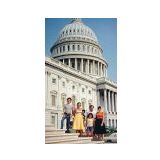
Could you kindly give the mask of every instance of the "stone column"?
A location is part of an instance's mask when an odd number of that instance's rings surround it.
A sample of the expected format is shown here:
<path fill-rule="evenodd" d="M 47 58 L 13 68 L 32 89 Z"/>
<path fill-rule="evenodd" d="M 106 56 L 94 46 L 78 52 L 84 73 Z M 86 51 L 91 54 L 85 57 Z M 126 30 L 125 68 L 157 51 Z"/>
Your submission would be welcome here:
<path fill-rule="evenodd" d="M 114 112 L 114 92 L 112 90 L 112 112 Z"/>
<path fill-rule="evenodd" d="M 74 51 L 72 49 L 72 45 L 70 43 L 69 47 L 70 45 L 70 51 Z"/>
<path fill-rule="evenodd" d="M 104 105 L 105 111 L 107 114 L 108 109 L 107 111 L 107 91 L 108 90 L 104 89 Z"/>
<path fill-rule="evenodd" d="M 102 64 L 102 75 L 104 78 L 104 64 Z"/>
<path fill-rule="evenodd" d="M 66 53 L 68 50 L 67 46 L 69 45 L 65 45 L 65 49 Z"/>
<path fill-rule="evenodd" d="M 114 102 L 115 108 L 115 112 L 117 112 L 117 93 L 115 93 L 115 104 Z"/>
<path fill-rule="evenodd" d="M 69 57 L 68 62 L 69 68 L 71 65 L 71 59 Z"/>
<path fill-rule="evenodd" d="M 108 104 L 109 112 L 111 112 L 111 108 L 110 97 L 110 90 L 108 90 Z"/>
<path fill-rule="evenodd" d="M 83 58 L 81 58 L 81 70 L 83 73 Z"/>
<path fill-rule="evenodd" d="M 101 78 L 103 76 L 102 73 L 102 62 L 101 64 L 100 74 Z"/>
<path fill-rule="evenodd" d="M 87 70 L 86 70 L 89 75 L 89 59 L 87 59 Z"/>
<path fill-rule="evenodd" d="M 92 74 L 95 74 L 95 61 L 93 59 L 93 63 Z"/>
<path fill-rule="evenodd" d="M 104 66 L 104 75 L 106 78 L 106 66 Z"/>
<path fill-rule="evenodd" d="M 64 63 L 64 58 L 62 61 L 63 65 Z"/>
<path fill-rule="evenodd" d="M 91 60 L 89 64 L 90 70 L 90 74 L 92 74 L 92 62 Z"/>
<path fill-rule="evenodd" d="M 77 58 L 75 58 L 75 68 L 77 71 Z"/>
<path fill-rule="evenodd" d="M 98 88 L 97 93 L 97 106 L 101 105 L 100 104 L 100 92 Z"/>
<path fill-rule="evenodd" d="M 60 47 L 58 47 L 58 53 L 60 53 Z"/>
<path fill-rule="evenodd" d="M 46 109 L 48 106 L 48 73 L 49 72 L 45 71 L 45 99 Z"/>
<path fill-rule="evenodd" d="M 104 64 L 102 64 L 102 75 L 104 78 Z"/>
<path fill-rule="evenodd" d="M 97 67 L 98 65 L 97 69 L 98 71 L 97 75 L 99 75 L 99 62 L 97 62 Z"/>
<path fill-rule="evenodd" d="M 75 51 L 78 51 L 78 48 L 76 43 L 75 46 Z"/>

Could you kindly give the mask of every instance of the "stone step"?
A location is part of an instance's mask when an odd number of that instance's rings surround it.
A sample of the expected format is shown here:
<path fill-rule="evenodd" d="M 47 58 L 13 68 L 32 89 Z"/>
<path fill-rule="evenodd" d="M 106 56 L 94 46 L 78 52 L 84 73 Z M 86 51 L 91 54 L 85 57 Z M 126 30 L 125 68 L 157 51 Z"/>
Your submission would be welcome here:
<path fill-rule="evenodd" d="M 69 136 L 77 136 L 78 138 L 79 134 L 80 133 L 62 133 L 52 132 L 54 133 L 50 132 L 46 132 L 45 135 L 45 137 L 50 137 L 51 136 L 56 137 Z"/>
<path fill-rule="evenodd" d="M 68 142 L 68 144 L 104 144 L 106 142 L 102 141 L 77 141 L 73 142 Z M 67 144 L 67 143 L 66 142 L 66 144 Z"/>
<path fill-rule="evenodd" d="M 56 133 L 61 134 L 65 133 L 66 130 L 62 129 L 57 129 L 49 128 L 45 128 L 45 133 L 48 133 L 52 134 Z"/>
<path fill-rule="evenodd" d="M 65 133 L 63 134 L 56 134 L 46 135 L 45 138 L 46 141 L 55 140 L 69 139 L 73 138 L 71 139 L 77 139 L 79 134 L 77 133 L 67 133 L 69 134 Z"/>
<path fill-rule="evenodd" d="M 62 137 L 62 139 L 48 140 L 45 141 L 46 144 L 68 144 L 83 143 L 90 143 L 91 141 L 91 137 L 83 137 L 71 138 L 73 137 L 69 138 L 66 138 Z"/>

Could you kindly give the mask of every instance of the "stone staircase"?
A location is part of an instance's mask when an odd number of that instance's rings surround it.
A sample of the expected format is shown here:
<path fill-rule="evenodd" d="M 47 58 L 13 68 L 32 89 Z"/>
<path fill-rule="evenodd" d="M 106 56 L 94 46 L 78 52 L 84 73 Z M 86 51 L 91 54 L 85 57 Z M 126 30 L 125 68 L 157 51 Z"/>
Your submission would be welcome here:
<path fill-rule="evenodd" d="M 48 144 L 102 144 L 105 142 L 103 141 L 94 141 L 93 142 L 92 137 L 78 137 L 79 135 L 79 133 L 65 133 L 65 130 L 59 129 L 55 129 L 51 126 L 46 126 L 45 129 L 45 143 Z"/>

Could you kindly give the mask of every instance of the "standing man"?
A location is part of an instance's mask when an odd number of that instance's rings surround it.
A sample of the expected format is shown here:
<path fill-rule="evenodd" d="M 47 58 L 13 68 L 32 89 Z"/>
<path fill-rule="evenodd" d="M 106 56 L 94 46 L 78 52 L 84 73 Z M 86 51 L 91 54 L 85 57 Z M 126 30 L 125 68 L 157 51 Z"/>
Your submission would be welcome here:
<path fill-rule="evenodd" d="M 69 96 L 69 98 L 67 98 L 67 104 L 64 106 L 63 115 L 61 122 L 61 129 L 63 129 L 64 120 L 66 119 L 66 130 L 67 128 L 66 133 L 70 133 L 70 129 L 69 131 L 70 127 L 70 119 L 72 114 L 73 106 L 71 102 L 72 102 L 72 100 Z"/>

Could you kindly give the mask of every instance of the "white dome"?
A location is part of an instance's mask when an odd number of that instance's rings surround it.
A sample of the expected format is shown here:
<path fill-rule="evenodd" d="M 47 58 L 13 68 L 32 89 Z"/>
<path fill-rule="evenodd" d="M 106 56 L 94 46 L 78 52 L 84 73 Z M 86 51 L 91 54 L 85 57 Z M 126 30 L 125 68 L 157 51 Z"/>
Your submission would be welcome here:
<path fill-rule="evenodd" d="M 66 25 L 60 32 L 60 34 L 58 40 L 59 41 L 65 38 L 79 37 L 82 38 L 88 39 L 93 41 L 97 43 L 98 43 L 97 37 L 96 36 L 92 29 L 87 26 L 83 24 L 79 18 L 74 18 L 71 23 Z"/>

